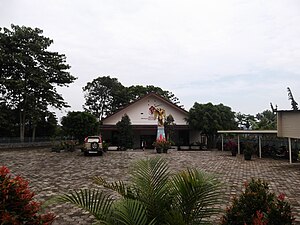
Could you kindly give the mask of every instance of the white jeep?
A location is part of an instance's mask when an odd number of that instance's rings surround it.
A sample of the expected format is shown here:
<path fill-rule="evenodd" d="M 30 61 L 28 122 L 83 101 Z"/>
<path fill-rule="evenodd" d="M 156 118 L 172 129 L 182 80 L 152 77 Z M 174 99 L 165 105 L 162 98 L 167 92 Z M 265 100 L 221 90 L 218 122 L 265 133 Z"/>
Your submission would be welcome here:
<path fill-rule="evenodd" d="M 95 154 L 102 156 L 103 155 L 103 151 L 102 140 L 101 136 L 89 136 L 85 138 L 84 143 L 83 149 L 84 155 Z"/>

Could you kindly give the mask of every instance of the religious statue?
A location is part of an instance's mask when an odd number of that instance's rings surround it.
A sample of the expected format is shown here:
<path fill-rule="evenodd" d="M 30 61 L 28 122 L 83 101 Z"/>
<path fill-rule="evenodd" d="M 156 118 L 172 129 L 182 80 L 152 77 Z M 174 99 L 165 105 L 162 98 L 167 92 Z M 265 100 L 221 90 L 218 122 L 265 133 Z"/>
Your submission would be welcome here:
<path fill-rule="evenodd" d="M 154 118 L 155 120 L 158 119 L 158 126 L 160 127 L 164 126 L 164 120 L 166 116 L 166 114 L 165 109 L 159 108 L 157 108 L 153 106 L 152 105 L 149 109 L 151 114 L 154 114 Z"/>

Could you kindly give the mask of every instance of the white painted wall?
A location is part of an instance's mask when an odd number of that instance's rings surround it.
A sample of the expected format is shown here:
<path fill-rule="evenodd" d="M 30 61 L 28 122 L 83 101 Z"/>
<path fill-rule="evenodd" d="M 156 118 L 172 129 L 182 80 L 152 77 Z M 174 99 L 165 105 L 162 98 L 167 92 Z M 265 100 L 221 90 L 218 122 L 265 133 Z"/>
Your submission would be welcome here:
<path fill-rule="evenodd" d="M 287 137 L 300 139 L 300 112 L 298 111 L 293 112 L 293 111 L 284 112 L 286 111 L 280 111 L 278 112 L 277 113 L 277 129 L 278 131 L 277 136 L 280 137 Z"/>
<path fill-rule="evenodd" d="M 114 125 L 119 121 L 120 121 L 123 115 L 126 114 L 128 115 L 131 121 L 132 125 L 157 125 L 157 120 L 154 120 L 154 118 L 152 114 L 151 116 L 148 109 L 152 106 L 159 107 L 165 109 L 167 117 L 170 113 L 172 115 L 175 121 L 174 122 L 178 125 L 185 125 L 187 124 L 184 118 L 187 117 L 187 114 L 180 110 L 175 107 L 173 107 L 167 103 L 154 96 L 151 95 L 147 97 L 130 105 L 124 109 L 118 112 L 110 117 L 106 118 L 103 122 L 103 125 Z"/>

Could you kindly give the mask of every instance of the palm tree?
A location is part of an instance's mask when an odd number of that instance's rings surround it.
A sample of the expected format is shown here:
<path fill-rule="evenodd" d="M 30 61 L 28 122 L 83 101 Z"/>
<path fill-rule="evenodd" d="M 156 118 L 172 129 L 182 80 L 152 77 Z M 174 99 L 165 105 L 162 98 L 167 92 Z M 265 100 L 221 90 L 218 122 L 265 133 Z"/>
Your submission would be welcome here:
<path fill-rule="evenodd" d="M 164 159 L 156 157 L 144 160 L 140 160 L 135 163 L 130 173 L 131 182 L 127 183 L 120 181 L 109 183 L 101 177 L 95 177 L 95 183 L 119 194 L 119 198 L 113 197 L 113 194 L 107 194 L 100 190 L 90 190 L 84 189 L 66 194 L 57 197 L 55 201 L 71 203 L 89 212 L 94 215 L 99 224 L 113 225 L 187 225 L 210 224 L 209 220 L 211 216 L 220 211 L 217 205 L 221 203 L 220 186 L 219 181 L 214 177 L 201 171 L 194 169 L 187 169 L 171 176 L 167 163 Z"/>

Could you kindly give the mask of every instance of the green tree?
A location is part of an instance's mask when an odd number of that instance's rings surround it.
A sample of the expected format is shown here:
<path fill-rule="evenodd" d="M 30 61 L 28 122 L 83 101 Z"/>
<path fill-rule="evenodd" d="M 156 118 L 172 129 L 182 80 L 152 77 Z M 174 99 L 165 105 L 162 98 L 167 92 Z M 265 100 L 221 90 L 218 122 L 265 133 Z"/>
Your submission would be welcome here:
<path fill-rule="evenodd" d="M 112 78 L 109 76 L 102 76 L 104 77 L 99 77 L 90 82 L 83 88 L 85 99 L 85 104 L 84 106 L 85 110 L 91 113 L 97 117 L 101 121 L 105 117 L 113 113 L 118 110 L 125 105 L 130 103 L 142 97 L 147 94 L 154 92 L 160 95 L 175 104 L 179 104 L 178 98 L 171 92 L 162 90 L 161 88 L 150 85 L 145 86 L 139 85 L 135 85 L 128 87 L 123 86 L 118 80 L 117 78 Z"/>
<path fill-rule="evenodd" d="M 173 103 L 178 105 L 180 102 L 178 98 L 171 92 L 163 90 L 159 87 L 158 87 L 151 85 L 144 86 L 140 85 L 134 85 L 127 88 L 127 92 L 129 96 L 129 101 L 131 102 L 136 100 L 144 96 L 145 95 L 153 92 L 158 94 L 167 99 Z"/>
<path fill-rule="evenodd" d="M 38 137 L 53 137 L 56 135 L 58 128 L 58 122 L 56 117 L 54 113 L 50 112 L 45 112 L 39 119 L 39 120 L 36 125 L 36 132 L 38 133 Z"/>
<path fill-rule="evenodd" d="M 235 116 L 237 124 L 240 129 L 244 129 L 244 128 L 248 129 L 252 128 L 253 129 L 257 129 L 257 124 L 256 117 L 250 114 L 243 114 L 239 112 L 240 113 L 236 113 Z"/>
<path fill-rule="evenodd" d="M 18 135 L 18 114 L 17 110 L 12 109 L 7 106 L 5 106 L 7 105 L 3 103 L 1 104 L 0 105 L 0 136 L 3 137 L 17 137 Z"/>
<path fill-rule="evenodd" d="M 85 100 L 85 110 L 89 112 L 95 116 L 100 120 L 104 117 L 111 114 L 124 105 L 129 101 L 126 98 L 126 92 L 125 88 L 116 78 L 112 78 L 109 76 L 105 76 L 94 79 L 92 82 L 88 82 L 86 86 L 83 88 Z"/>
<path fill-rule="evenodd" d="M 98 130 L 99 124 L 94 116 L 87 112 L 74 111 L 72 112 L 68 112 L 67 116 L 62 117 L 61 124 L 62 124 L 62 128 L 65 134 L 71 136 L 72 136 L 80 142 L 80 143 L 83 142 L 85 137 L 88 136 L 92 135 L 96 135 L 98 134 Z"/>
<path fill-rule="evenodd" d="M 129 149 L 133 148 L 133 132 L 130 119 L 128 115 L 126 114 L 125 114 L 120 121 L 116 124 L 118 132 L 118 137 L 119 145 L 121 148 L 122 149 Z"/>
<path fill-rule="evenodd" d="M 256 115 L 256 119 L 259 121 L 256 124 L 256 129 L 261 130 L 276 130 L 277 128 L 277 117 L 275 113 L 270 110 L 266 110 L 261 113 L 259 113 Z"/>
<path fill-rule="evenodd" d="M 142 225 L 183 225 L 210 224 L 210 217 L 219 211 L 220 197 L 220 183 L 211 175 L 195 169 L 188 169 L 171 175 L 168 165 L 164 159 L 158 158 L 151 158 L 137 161 L 129 172 L 131 182 L 127 183 L 120 181 L 109 183 L 101 177 L 95 177 L 95 183 L 119 194 L 120 198 L 116 198 L 114 193 L 104 192 L 103 189 L 97 190 L 90 190 L 84 189 L 60 196 L 57 198 L 59 202 L 68 202 L 84 209 L 94 215 L 99 224 L 116 225 L 131 225 L 135 224 Z"/>
<path fill-rule="evenodd" d="M 166 118 L 164 125 L 165 130 L 167 139 L 168 141 L 172 141 L 174 140 L 173 137 L 174 139 L 173 135 L 174 137 L 176 123 L 173 121 L 175 121 L 172 115 L 170 113 Z"/>
<path fill-rule="evenodd" d="M 4 28 L 0 28 L 0 83 L 1 87 L 0 98 L 8 106 L 13 109 L 17 109 L 19 113 L 20 137 L 21 141 L 24 141 L 25 130 L 25 126 L 30 119 L 35 125 L 40 114 L 46 111 L 48 106 L 60 109 L 67 106 L 62 96 L 56 90 L 56 86 L 66 86 L 71 83 L 76 79 L 67 71 L 70 67 L 66 62 L 66 56 L 55 52 L 47 51 L 47 49 L 54 41 L 42 35 L 43 31 L 37 28 L 33 29 L 29 27 L 21 26 L 11 25 L 11 30 Z"/>
<path fill-rule="evenodd" d="M 214 147 L 216 143 L 215 142 L 216 135 L 218 130 L 236 129 L 237 125 L 235 121 L 235 113 L 231 111 L 231 108 L 222 104 L 214 105 L 211 103 L 204 104 L 200 104 L 196 102 L 193 106 L 189 111 L 187 121 L 190 126 L 194 129 L 201 131 L 202 134 L 207 136 L 208 140 L 208 147 Z"/>

